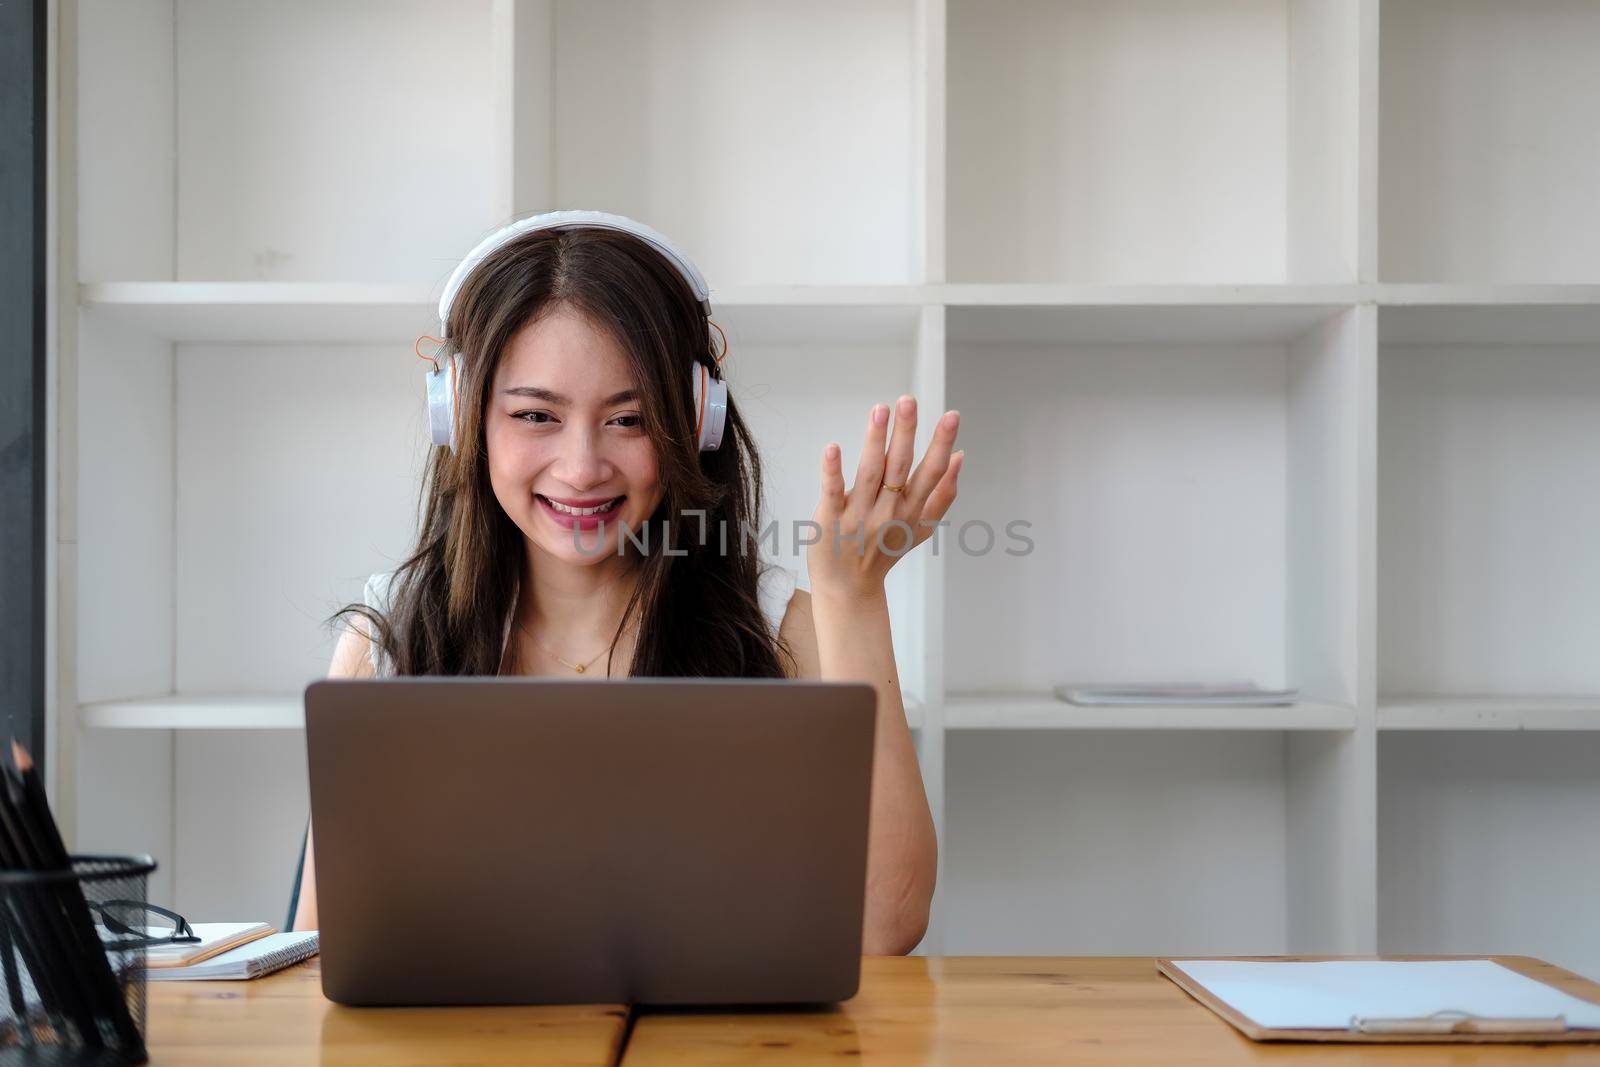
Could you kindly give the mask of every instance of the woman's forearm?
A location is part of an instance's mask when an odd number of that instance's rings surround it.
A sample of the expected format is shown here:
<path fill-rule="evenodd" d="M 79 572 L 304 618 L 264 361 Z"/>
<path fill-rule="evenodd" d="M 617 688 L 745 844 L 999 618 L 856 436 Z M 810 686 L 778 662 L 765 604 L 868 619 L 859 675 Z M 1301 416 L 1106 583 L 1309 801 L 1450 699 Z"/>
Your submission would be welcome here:
<path fill-rule="evenodd" d="M 821 679 L 873 684 L 878 696 L 870 812 L 863 950 L 868 954 L 905 954 L 913 949 L 925 933 L 934 886 L 937 856 L 936 836 L 906 718 L 892 642 L 886 596 L 833 597 L 823 590 L 813 589 L 812 604 Z"/>
<path fill-rule="evenodd" d="M 314 855 L 314 842 L 309 828 L 301 877 L 300 892 L 295 914 L 292 918 L 292 929 L 296 931 L 316 930 L 319 922 L 317 904 Z"/>

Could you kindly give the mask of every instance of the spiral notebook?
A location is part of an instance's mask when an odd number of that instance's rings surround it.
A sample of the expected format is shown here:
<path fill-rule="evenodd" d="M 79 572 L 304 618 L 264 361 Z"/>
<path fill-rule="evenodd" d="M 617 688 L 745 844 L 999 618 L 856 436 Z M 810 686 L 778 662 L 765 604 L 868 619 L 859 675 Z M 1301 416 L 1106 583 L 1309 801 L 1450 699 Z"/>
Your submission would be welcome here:
<path fill-rule="evenodd" d="M 145 973 L 149 981 L 251 979 L 268 974 L 309 958 L 319 951 L 318 931 L 270 934 L 201 962 L 186 966 L 150 969 Z"/>

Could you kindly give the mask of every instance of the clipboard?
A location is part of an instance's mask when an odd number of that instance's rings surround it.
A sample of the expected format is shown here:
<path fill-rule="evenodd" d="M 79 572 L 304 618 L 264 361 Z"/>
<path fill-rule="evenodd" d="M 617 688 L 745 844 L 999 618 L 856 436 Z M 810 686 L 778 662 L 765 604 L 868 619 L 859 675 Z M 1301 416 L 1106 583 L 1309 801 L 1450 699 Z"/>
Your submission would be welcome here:
<path fill-rule="evenodd" d="M 1569 1028 L 1563 1016 L 1513 1018 L 1478 1016 L 1463 1012 L 1442 1012 L 1425 1017 L 1367 1018 L 1353 1016 L 1345 1029 L 1264 1027 L 1242 1013 L 1182 969 L 1173 958 L 1157 958 L 1158 972 L 1254 1042 L 1383 1043 L 1600 1043 L 1600 1029 Z M 1600 1004 L 1592 983 L 1545 962 L 1526 957 L 1397 956 L 1374 957 L 1300 956 L 1292 957 L 1183 957 L 1186 961 L 1213 959 L 1234 962 L 1304 962 L 1391 961 L 1433 962 L 1487 960 L 1566 995 Z M 1550 978 L 1582 983 L 1590 988 L 1581 993 L 1552 984 Z"/>

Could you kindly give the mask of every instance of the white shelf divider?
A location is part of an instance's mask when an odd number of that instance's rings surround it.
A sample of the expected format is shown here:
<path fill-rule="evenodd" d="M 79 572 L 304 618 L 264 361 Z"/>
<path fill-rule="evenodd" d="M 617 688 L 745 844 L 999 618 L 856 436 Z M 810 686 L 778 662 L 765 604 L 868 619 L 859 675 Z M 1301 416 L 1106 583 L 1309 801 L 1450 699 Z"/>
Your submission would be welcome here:
<path fill-rule="evenodd" d="M 937 295 L 951 306 L 1015 305 L 1060 306 L 1143 306 L 1165 308 L 1265 305 L 1343 305 L 1356 303 L 1370 296 L 1368 288 L 1353 284 L 1303 284 L 1279 283 L 1235 284 L 1087 284 L 1018 282 L 1014 283 L 951 283 L 938 287 Z"/>
<path fill-rule="evenodd" d="M 1526 697 L 1482 696 L 1397 696 L 1384 698 L 1378 705 L 1378 729 L 1385 731 L 1600 731 L 1600 695 L 1562 697 L 1540 696 Z"/>
<path fill-rule="evenodd" d="M 1353 730 L 1357 717 L 1353 707 L 1303 701 L 1283 707 L 1227 707 L 1184 705 L 1079 706 L 1058 699 L 1051 693 L 1003 691 L 958 691 L 947 694 L 944 716 L 946 730 L 1045 729 L 1080 730 Z"/>
<path fill-rule="evenodd" d="M 408 341 L 437 329 L 437 295 L 421 284 L 373 285 L 340 283 L 154 282 L 131 281 L 81 284 L 79 306 L 122 327 L 164 340 L 187 342 L 286 343 Z"/>
<path fill-rule="evenodd" d="M 151 336 L 179 342 L 289 343 L 409 341 L 437 330 L 438 287 L 419 285 L 369 285 L 342 283 L 266 283 L 126 281 L 83 284 L 79 288 L 79 306 Z M 833 327 L 834 336 L 842 336 L 846 328 L 859 337 L 865 312 L 899 309 L 900 332 L 909 337 L 917 308 L 937 299 L 935 292 L 923 286 L 770 286 L 713 288 L 712 301 L 719 313 L 730 312 L 764 330 L 767 315 L 778 332 L 800 311 L 812 333 Z"/>
<path fill-rule="evenodd" d="M 80 707 L 80 725 L 90 728 L 186 730 L 279 729 L 302 729 L 304 725 L 303 698 L 300 694 L 244 693 L 210 693 L 173 695 L 87 704 Z"/>
<path fill-rule="evenodd" d="M 1600 284 L 1475 284 L 1395 283 L 1389 282 L 1363 288 L 1371 291 L 1376 301 L 1387 306 L 1472 306 L 1476 305 L 1555 306 L 1600 306 Z"/>
<path fill-rule="evenodd" d="M 79 725 L 93 729 L 181 730 L 186 731 L 256 729 L 300 730 L 304 727 L 303 695 L 298 694 L 271 693 L 209 693 L 205 694 L 180 694 L 146 698 L 109 701 L 80 705 Z M 903 696 L 908 725 L 913 731 L 922 728 L 923 703 L 917 695 L 908 692 Z"/>

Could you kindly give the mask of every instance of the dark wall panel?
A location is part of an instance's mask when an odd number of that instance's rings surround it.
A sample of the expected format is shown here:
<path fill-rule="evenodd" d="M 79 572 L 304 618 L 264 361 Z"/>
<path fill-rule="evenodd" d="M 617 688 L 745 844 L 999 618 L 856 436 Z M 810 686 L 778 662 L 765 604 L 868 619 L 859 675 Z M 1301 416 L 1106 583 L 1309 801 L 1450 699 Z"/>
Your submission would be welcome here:
<path fill-rule="evenodd" d="M 49 0 L 0 0 L 0 323 L 5 324 L 0 346 L 0 709 L 5 719 L 0 742 L 13 736 L 28 746 L 42 766 L 45 677 L 45 561 L 46 439 L 45 284 L 46 160 L 45 23 Z"/>

